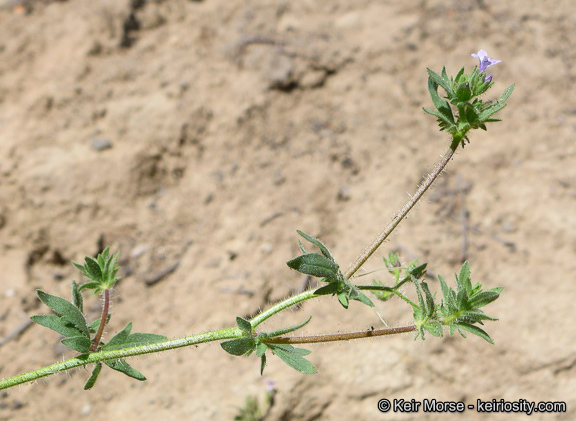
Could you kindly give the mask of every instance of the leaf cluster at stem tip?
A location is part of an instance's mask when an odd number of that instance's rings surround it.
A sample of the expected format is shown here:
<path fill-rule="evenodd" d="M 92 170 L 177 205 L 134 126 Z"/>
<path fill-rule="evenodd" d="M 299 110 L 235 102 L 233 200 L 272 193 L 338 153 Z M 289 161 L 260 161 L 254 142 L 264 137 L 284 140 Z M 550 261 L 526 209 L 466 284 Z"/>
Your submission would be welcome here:
<path fill-rule="evenodd" d="M 506 101 L 514 90 L 514 84 L 508 87 L 497 100 L 485 102 L 478 97 L 484 93 L 493 85 L 492 78 L 487 78 L 476 66 L 470 74 L 465 74 L 463 66 L 455 77 L 448 77 L 445 66 L 439 74 L 430 69 L 427 69 L 429 75 L 428 82 L 428 89 L 433 103 L 437 110 L 423 108 L 425 112 L 436 117 L 441 131 L 445 131 L 451 134 L 455 140 L 461 143 L 462 147 L 469 141 L 468 132 L 473 129 L 479 129 L 486 130 L 486 123 L 497 122 L 502 120 L 492 116 L 507 105 Z M 438 92 L 438 87 L 442 87 L 447 95 L 443 99 Z"/>
<path fill-rule="evenodd" d="M 119 252 L 114 256 L 110 256 L 109 251 L 109 246 L 102 253 L 98 255 L 96 259 L 89 256 L 85 257 L 85 264 L 83 265 L 73 261 L 73 265 L 81 271 L 90 281 L 79 286 L 79 291 L 85 289 L 94 289 L 93 294 L 99 294 L 106 290 L 111 289 L 120 278 L 121 277 L 115 277 L 119 269 L 116 265 L 119 256 Z"/>

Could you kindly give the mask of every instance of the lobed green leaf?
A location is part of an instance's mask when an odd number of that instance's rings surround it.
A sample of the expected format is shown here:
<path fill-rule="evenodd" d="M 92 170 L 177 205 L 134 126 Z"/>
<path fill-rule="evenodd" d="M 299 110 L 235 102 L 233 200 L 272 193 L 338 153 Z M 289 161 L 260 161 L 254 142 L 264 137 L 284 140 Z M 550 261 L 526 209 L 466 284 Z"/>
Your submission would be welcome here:
<path fill-rule="evenodd" d="M 47 293 L 41 290 L 37 290 L 37 294 L 40 300 L 55 312 L 61 315 L 64 320 L 70 323 L 82 333 L 85 337 L 89 337 L 89 331 L 85 317 L 75 305 L 64 299 Z"/>

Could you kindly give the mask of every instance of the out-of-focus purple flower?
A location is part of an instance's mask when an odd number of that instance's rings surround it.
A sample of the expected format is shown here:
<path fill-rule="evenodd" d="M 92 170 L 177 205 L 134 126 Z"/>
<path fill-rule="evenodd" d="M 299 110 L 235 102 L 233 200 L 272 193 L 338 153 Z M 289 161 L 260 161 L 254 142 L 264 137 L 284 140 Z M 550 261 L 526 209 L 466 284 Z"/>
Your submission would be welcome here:
<path fill-rule="evenodd" d="M 269 379 L 266 379 L 266 391 L 269 392 L 273 392 L 275 389 L 275 382 Z"/>
<path fill-rule="evenodd" d="M 480 72 L 484 72 L 487 68 L 498 63 L 502 62 L 502 60 L 498 60 L 488 57 L 488 55 L 486 51 L 482 49 L 476 54 L 471 54 L 471 56 L 479 59 L 479 70 Z"/>

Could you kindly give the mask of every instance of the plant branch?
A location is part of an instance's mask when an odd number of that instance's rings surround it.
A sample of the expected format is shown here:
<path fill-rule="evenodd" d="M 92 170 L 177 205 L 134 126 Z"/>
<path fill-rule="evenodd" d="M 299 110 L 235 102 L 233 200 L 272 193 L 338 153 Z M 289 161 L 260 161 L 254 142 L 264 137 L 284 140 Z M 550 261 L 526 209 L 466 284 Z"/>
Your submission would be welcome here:
<path fill-rule="evenodd" d="M 26 373 L 9 378 L 0 381 L 0 390 L 1 390 L 38 379 L 49 375 L 68 370 L 73 368 L 103 361 L 114 360 L 141 355 L 165 351 L 198 344 L 222 340 L 239 338 L 245 334 L 239 329 L 235 327 L 176 339 L 172 340 L 116 350 L 96 352 L 85 354 Z"/>
<path fill-rule="evenodd" d="M 289 344 L 316 343 L 339 341 L 345 341 L 349 340 L 381 336 L 397 334 L 413 331 L 416 329 L 415 325 L 392 328 L 386 328 L 364 331 L 336 334 L 317 335 L 297 337 L 277 337 L 262 339 L 260 340 L 266 343 Z"/>
<path fill-rule="evenodd" d="M 256 327 L 267 319 L 289 307 L 312 298 L 319 297 L 323 295 L 317 295 L 313 290 L 309 290 L 287 299 L 276 304 L 267 310 L 261 313 L 255 317 L 250 320 L 253 329 Z"/>
<path fill-rule="evenodd" d="M 389 236 L 415 205 L 444 170 L 460 143 L 460 139 L 454 138 L 451 145 L 442 158 L 436 165 L 433 171 L 427 176 L 425 180 L 420 186 L 415 194 L 396 215 L 388 225 L 377 237 L 370 246 L 366 248 L 347 271 L 344 275 L 345 279 L 350 279 Z"/>

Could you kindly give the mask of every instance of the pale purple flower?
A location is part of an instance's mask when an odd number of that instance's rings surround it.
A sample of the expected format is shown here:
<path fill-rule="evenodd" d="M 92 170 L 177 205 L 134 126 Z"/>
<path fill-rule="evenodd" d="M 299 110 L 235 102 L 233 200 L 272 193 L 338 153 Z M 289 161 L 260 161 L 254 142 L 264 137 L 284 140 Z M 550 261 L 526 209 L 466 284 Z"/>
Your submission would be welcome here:
<path fill-rule="evenodd" d="M 499 63 L 503 60 L 497 60 L 489 57 L 485 50 L 481 49 L 477 54 L 471 54 L 471 56 L 479 59 L 479 72 L 481 73 L 485 71 L 489 67 Z M 485 78 L 485 82 L 491 82 L 492 78 L 492 75 L 487 75 Z"/>
<path fill-rule="evenodd" d="M 487 68 L 498 63 L 502 62 L 502 60 L 498 60 L 488 57 L 488 55 L 486 51 L 481 49 L 477 54 L 472 54 L 471 56 L 479 59 L 479 70 L 480 72 L 484 72 Z"/>

